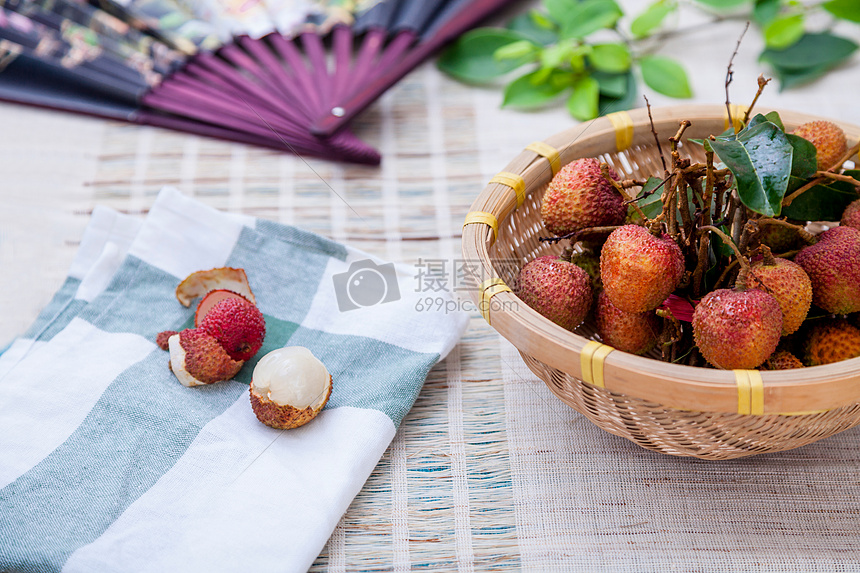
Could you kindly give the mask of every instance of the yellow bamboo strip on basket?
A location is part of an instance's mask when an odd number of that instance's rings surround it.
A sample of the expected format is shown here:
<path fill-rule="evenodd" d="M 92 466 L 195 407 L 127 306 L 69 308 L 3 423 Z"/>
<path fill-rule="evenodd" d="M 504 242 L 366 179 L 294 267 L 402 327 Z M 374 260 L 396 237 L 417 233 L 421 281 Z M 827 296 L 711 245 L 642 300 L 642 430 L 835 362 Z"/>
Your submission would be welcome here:
<path fill-rule="evenodd" d="M 480 298 L 479 309 L 484 319 L 491 325 L 491 317 L 490 313 L 491 307 L 491 299 L 497 294 L 501 292 L 513 292 L 501 278 L 495 277 L 485 281 L 479 286 L 480 294 Z"/>
<path fill-rule="evenodd" d="M 489 212 L 477 211 L 472 211 L 467 214 L 464 222 L 464 226 L 471 224 L 484 224 L 489 226 L 493 231 L 493 238 L 490 244 L 494 243 L 498 234 L 498 221 L 495 215 Z"/>
<path fill-rule="evenodd" d="M 615 130 L 616 144 L 616 150 L 620 152 L 629 148 L 632 144 L 634 132 L 634 125 L 631 116 L 625 111 L 618 111 L 605 116 L 612 124 Z"/>
<path fill-rule="evenodd" d="M 749 106 L 737 104 L 730 104 L 728 108 L 726 108 L 725 115 L 725 129 L 728 129 L 732 124 L 736 131 L 741 129 L 743 126 L 742 120 L 748 109 Z M 729 110 L 731 114 L 731 122 L 730 124 Z"/>
<path fill-rule="evenodd" d="M 528 145 L 525 149 L 533 152 L 545 158 L 549 162 L 553 176 L 561 169 L 561 163 L 560 154 L 558 150 L 542 141 L 535 141 Z"/>
<path fill-rule="evenodd" d="M 744 415 L 764 415 L 764 386 L 760 373 L 755 370 L 734 370 L 738 392 L 738 413 Z"/>
<path fill-rule="evenodd" d="M 603 388 L 605 387 L 604 374 L 604 362 L 609 353 L 616 349 L 612 347 L 595 341 L 589 341 L 583 348 L 581 354 L 582 378 L 584 382 Z"/>
<path fill-rule="evenodd" d="M 506 172 L 500 172 L 493 177 L 490 181 L 490 183 L 498 183 L 509 187 L 516 193 L 517 207 L 520 207 L 523 203 L 525 199 L 525 195 L 526 183 L 522 176 L 514 173 Z"/>

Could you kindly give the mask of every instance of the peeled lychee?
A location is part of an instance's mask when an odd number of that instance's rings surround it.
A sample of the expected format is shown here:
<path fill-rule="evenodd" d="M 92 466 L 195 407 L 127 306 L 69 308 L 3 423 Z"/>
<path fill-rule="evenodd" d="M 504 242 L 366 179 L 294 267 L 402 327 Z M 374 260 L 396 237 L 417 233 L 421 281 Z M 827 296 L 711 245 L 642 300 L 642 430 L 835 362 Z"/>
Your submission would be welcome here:
<path fill-rule="evenodd" d="M 858 199 L 849 204 L 844 211 L 839 225 L 851 227 L 860 231 L 860 199 Z"/>
<path fill-rule="evenodd" d="M 813 304 L 831 314 L 845 314 L 860 311 L 860 230 L 845 226 L 839 226 L 825 231 L 818 236 L 818 242 L 806 247 L 797 254 L 795 261 L 804 269 L 811 281 L 813 292 Z"/>
<path fill-rule="evenodd" d="M 805 319 L 811 305 L 812 297 L 812 286 L 808 276 L 801 266 L 794 262 L 786 259 L 772 257 L 768 253 L 764 260 L 753 263 L 747 279 L 747 285 L 751 288 L 756 288 L 768 292 L 776 298 L 783 313 L 783 335 L 787 335 L 796 331 Z"/>
<path fill-rule="evenodd" d="M 168 343 L 170 354 L 170 367 L 180 382 L 187 387 L 209 384 L 231 379 L 239 372 L 245 362 L 233 360 L 213 337 L 200 329 L 186 329 L 169 337 Z"/>
<path fill-rule="evenodd" d="M 860 329 L 850 324 L 844 319 L 827 319 L 816 322 L 806 334 L 803 345 L 803 358 L 806 364 L 810 366 L 828 364 L 860 356 Z"/>
<path fill-rule="evenodd" d="M 654 311 L 648 311 L 641 313 L 630 313 L 619 309 L 612 304 L 605 292 L 601 291 L 597 298 L 595 317 L 597 331 L 604 343 L 617 349 L 635 354 L 643 354 L 649 351 L 655 346 L 660 330 L 660 320 Z"/>
<path fill-rule="evenodd" d="M 822 120 L 817 120 L 804 123 L 797 127 L 792 133 L 810 141 L 815 146 L 817 153 L 817 165 L 819 170 L 827 170 L 846 154 L 848 149 L 846 136 L 843 130 L 833 122 Z"/>
<path fill-rule="evenodd" d="M 679 247 L 668 235 L 656 236 L 643 227 L 635 225 L 625 225 L 613 231 L 604 243 L 600 259 L 600 269 L 604 289 L 615 306 L 624 311 L 637 313 L 656 309 L 678 285 L 684 274 L 685 269 L 683 256 Z"/>
<path fill-rule="evenodd" d="M 176 297 L 182 305 L 188 307 L 194 298 L 202 297 L 211 291 L 218 289 L 225 289 L 240 294 L 252 303 L 257 303 L 251 289 L 244 269 L 238 268 L 223 267 L 208 270 L 196 271 L 181 281 L 176 290 Z"/>
<path fill-rule="evenodd" d="M 627 210 L 620 195 L 602 175 L 599 161 L 594 158 L 582 158 L 569 163 L 556 173 L 543 196 L 541 207 L 541 218 L 548 231 L 559 236 L 590 227 L 622 224 Z M 610 176 L 617 180 L 619 176 L 610 168 Z"/>
<path fill-rule="evenodd" d="M 298 427 L 313 419 L 326 404 L 332 392 L 332 378 L 323 363 L 313 355 L 309 349 L 297 346 L 278 349 L 268 353 L 259 361 L 254 370 L 250 390 L 250 398 L 253 411 L 261 422 L 276 429 L 288 429 Z"/>
<path fill-rule="evenodd" d="M 218 302 L 207 312 L 198 329 L 205 332 L 216 340 L 233 360 L 246 361 L 253 357 L 263 344 L 266 329 L 263 315 L 255 305 L 243 298 L 227 298 Z"/>
<path fill-rule="evenodd" d="M 782 329 L 782 313 L 778 301 L 771 295 L 759 289 L 740 290 L 718 289 L 707 294 L 696 307 L 693 316 L 693 330 L 695 342 L 704 358 L 715 367 L 725 369 L 754 369 L 763 363 L 775 350 L 780 340 Z"/>
<path fill-rule="evenodd" d="M 562 327 L 572 331 L 582 323 L 591 308 L 592 300 L 591 280 L 586 271 L 574 264 L 554 256 L 544 256 L 529 262 L 521 269 L 516 286 L 516 295 L 530 307 L 545 317 Z"/>

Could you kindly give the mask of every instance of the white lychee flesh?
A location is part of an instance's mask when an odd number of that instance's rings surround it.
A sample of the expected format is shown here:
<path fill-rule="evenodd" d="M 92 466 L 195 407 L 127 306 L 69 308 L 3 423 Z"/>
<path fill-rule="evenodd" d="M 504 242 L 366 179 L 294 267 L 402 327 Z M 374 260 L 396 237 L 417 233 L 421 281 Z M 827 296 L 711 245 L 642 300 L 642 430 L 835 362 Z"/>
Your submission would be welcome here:
<path fill-rule="evenodd" d="M 260 359 L 253 372 L 252 383 L 253 390 L 263 398 L 282 406 L 291 406 L 297 409 L 310 408 L 314 410 L 320 407 L 329 395 L 328 390 L 331 384 L 331 377 L 324 364 L 305 347 L 295 346 L 278 349 L 270 352 Z"/>
<path fill-rule="evenodd" d="M 192 387 L 205 384 L 194 378 L 187 370 L 185 363 L 186 350 L 181 346 L 179 333 L 169 336 L 168 342 L 168 346 L 170 357 L 170 365 L 173 372 L 179 381 L 186 387 Z"/>

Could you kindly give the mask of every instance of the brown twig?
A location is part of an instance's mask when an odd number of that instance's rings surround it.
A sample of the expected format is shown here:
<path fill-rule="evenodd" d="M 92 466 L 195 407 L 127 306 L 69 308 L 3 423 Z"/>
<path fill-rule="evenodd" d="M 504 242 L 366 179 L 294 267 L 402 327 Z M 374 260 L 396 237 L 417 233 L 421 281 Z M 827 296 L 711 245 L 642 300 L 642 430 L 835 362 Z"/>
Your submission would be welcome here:
<path fill-rule="evenodd" d="M 741 42 L 750 25 L 750 21 L 747 21 L 743 31 L 737 41 L 735 49 L 730 58 L 727 68 L 725 83 L 726 106 L 728 117 L 729 125 L 734 125 L 731 110 L 731 106 L 729 92 L 729 87 L 733 79 L 733 60 L 738 53 Z M 736 126 L 735 133 L 737 133 L 738 129 Z"/>
<path fill-rule="evenodd" d="M 651 111 L 650 103 L 647 96 L 643 96 L 645 100 L 648 114 L 651 131 L 654 137 L 659 153 L 664 172 L 664 181 L 668 176 L 668 169 L 660 140 L 655 128 Z"/>
<path fill-rule="evenodd" d="M 810 189 L 825 181 L 827 177 L 834 175 L 833 170 L 838 168 L 847 161 L 860 150 L 860 141 L 850 149 L 832 166 L 826 172 L 816 171 L 817 176 L 795 191 L 783 199 L 782 206 L 785 207 L 790 206 L 793 201 L 799 196 Z M 859 184 L 855 179 L 853 184 Z M 831 175 L 824 175 L 828 173 Z"/>
<path fill-rule="evenodd" d="M 581 236 L 607 234 L 609 234 L 620 226 L 599 226 L 597 227 L 593 227 L 581 229 L 567 234 L 555 237 L 539 237 L 539 241 L 542 242 L 556 243 L 568 239 L 573 243 L 577 242 Z"/>
<path fill-rule="evenodd" d="M 750 105 L 745 112 L 742 123 L 745 125 L 747 124 L 752 111 L 759 98 L 763 91 L 765 87 L 771 80 L 770 78 L 765 78 L 761 73 L 757 80 L 758 89 Z"/>

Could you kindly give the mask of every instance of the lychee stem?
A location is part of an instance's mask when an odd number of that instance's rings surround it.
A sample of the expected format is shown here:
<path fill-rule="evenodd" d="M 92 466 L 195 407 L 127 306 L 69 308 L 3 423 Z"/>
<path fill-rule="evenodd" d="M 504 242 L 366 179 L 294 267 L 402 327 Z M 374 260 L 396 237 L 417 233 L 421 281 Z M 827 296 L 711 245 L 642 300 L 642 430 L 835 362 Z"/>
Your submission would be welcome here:
<path fill-rule="evenodd" d="M 608 181 L 613 187 L 622 197 L 626 205 L 628 202 L 645 222 L 649 220 L 638 205 L 626 191 L 626 189 L 609 174 L 609 165 L 605 163 L 600 164 L 601 173 L 606 181 Z"/>
<path fill-rule="evenodd" d="M 700 226 L 698 231 L 711 231 L 717 234 L 723 241 L 725 243 L 731 247 L 735 255 L 737 260 L 741 266 L 741 272 L 744 268 L 748 268 L 749 264 L 748 263 L 732 239 L 721 230 L 713 225 Z"/>
<path fill-rule="evenodd" d="M 767 245 L 763 244 L 758 248 L 762 254 L 762 264 L 765 266 L 772 266 L 776 265 L 776 258 L 773 256 L 772 251 Z"/>

